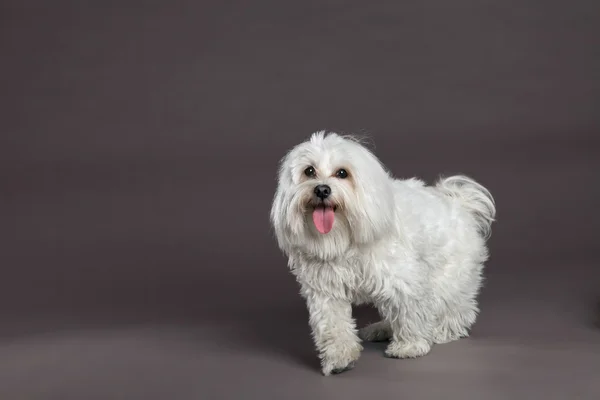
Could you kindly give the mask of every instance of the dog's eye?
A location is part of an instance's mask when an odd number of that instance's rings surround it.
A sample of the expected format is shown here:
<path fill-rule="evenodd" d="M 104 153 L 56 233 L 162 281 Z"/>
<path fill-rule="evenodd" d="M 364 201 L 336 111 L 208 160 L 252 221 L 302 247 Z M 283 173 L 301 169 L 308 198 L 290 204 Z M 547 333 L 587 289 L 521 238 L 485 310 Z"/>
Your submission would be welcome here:
<path fill-rule="evenodd" d="M 344 179 L 348 177 L 348 174 L 346 170 L 344 169 L 339 169 L 336 173 L 336 177 L 341 178 L 339 179 Z"/>
<path fill-rule="evenodd" d="M 309 167 L 304 170 L 304 174 L 309 177 L 313 177 L 317 174 L 316 173 L 315 169 L 311 166 L 312 167 Z"/>

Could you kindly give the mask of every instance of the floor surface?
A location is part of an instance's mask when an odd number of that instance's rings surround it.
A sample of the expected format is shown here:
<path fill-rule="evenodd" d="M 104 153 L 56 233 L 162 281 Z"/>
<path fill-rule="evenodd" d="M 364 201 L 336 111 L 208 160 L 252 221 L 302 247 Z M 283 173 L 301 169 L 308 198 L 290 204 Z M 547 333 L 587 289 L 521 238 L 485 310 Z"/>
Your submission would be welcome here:
<path fill-rule="evenodd" d="M 600 259 L 597 253 L 600 155 L 600 12 L 596 1 L 384 1 L 149 1 L 4 1 L 0 8 L 0 221 L 0 316 L 0 400 L 191 399 L 363 399 L 367 398 L 564 400 L 600 398 Z M 368 344 L 354 371 L 326 378 L 320 374 L 298 288 L 277 248 L 267 221 L 277 165 L 286 150 L 320 128 L 370 135 L 378 155 L 398 177 L 418 176 L 430 181 L 439 174 L 468 173 L 492 190 L 498 205 L 498 221 L 494 226 L 479 319 L 470 338 L 435 347 L 425 358 L 402 361 L 383 358 L 383 344 Z M 355 312 L 361 325 L 377 317 L 366 307 Z"/>

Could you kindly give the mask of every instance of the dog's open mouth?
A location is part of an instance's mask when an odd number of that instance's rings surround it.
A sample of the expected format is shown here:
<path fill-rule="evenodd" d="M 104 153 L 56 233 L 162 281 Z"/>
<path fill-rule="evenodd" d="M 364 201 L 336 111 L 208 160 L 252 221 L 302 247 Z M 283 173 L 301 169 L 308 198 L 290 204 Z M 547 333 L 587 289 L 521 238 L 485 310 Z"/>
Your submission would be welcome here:
<path fill-rule="evenodd" d="M 333 226 L 335 219 L 335 212 L 337 209 L 337 205 L 319 204 L 314 207 L 312 218 L 313 216 L 313 222 L 317 230 L 322 234 L 326 234 L 330 232 Z"/>

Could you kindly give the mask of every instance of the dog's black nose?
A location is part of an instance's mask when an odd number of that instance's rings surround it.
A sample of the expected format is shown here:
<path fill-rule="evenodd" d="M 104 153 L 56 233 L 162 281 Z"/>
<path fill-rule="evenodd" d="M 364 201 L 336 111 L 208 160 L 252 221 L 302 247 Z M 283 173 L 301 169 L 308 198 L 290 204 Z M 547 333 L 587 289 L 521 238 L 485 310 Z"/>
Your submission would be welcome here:
<path fill-rule="evenodd" d="M 331 193 L 331 188 L 327 185 L 320 185 L 316 186 L 314 191 L 316 196 L 321 199 L 323 200 L 327 198 Z"/>

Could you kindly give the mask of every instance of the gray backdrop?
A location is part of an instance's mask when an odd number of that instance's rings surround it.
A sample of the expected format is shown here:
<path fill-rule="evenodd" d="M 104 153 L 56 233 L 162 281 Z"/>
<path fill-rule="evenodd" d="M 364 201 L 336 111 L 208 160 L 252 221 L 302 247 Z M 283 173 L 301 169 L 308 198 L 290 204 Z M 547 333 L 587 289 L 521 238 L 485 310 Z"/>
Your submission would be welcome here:
<path fill-rule="evenodd" d="M 0 398 L 4 400 L 55 399 L 281 399 L 358 398 L 535 399 L 600 398 L 600 308 L 600 272 L 597 249 L 600 154 L 600 12 L 597 0 L 563 2 L 547 0 L 257 1 L 40 1 L 4 0 L 0 6 L 0 172 L 1 186 L 0 317 Z M 320 128 L 369 135 L 381 160 L 399 177 L 419 176 L 431 182 L 438 174 L 467 173 L 486 185 L 496 197 L 498 208 L 479 319 L 471 338 L 436 347 L 426 358 L 405 361 L 383 358 L 384 345 L 369 345 L 354 371 L 323 379 L 311 342 L 304 305 L 269 230 L 268 215 L 278 161 L 286 150 Z M 356 311 L 361 324 L 376 317 L 370 309 Z"/>

